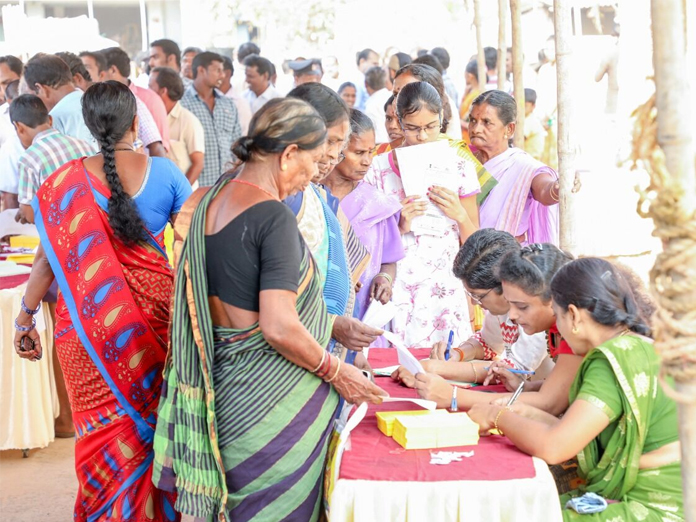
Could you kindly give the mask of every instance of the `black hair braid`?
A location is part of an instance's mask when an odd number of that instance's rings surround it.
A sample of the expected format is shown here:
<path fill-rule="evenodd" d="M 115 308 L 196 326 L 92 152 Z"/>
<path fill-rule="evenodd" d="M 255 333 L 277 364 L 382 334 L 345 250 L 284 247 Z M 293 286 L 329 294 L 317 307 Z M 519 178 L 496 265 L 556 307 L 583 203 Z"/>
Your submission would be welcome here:
<path fill-rule="evenodd" d="M 111 192 L 111 196 L 108 201 L 108 216 L 109 222 L 117 237 L 125 243 L 130 244 L 145 239 L 145 225 L 132 199 L 124 190 L 116 169 L 115 154 L 115 144 L 117 140 L 114 136 L 108 135 L 99 141 L 104 162 L 103 169 Z"/>

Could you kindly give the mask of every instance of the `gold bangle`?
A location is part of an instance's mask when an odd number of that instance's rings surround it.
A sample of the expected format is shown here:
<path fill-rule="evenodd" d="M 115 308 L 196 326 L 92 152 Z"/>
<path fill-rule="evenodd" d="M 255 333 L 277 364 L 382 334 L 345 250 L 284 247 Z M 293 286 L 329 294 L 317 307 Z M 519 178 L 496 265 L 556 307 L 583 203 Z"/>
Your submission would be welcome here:
<path fill-rule="evenodd" d="M 494 426 L 495 430 L 499 432 L 502 437 L 504 434 L 500 428 L 498 427 L 498 423 L 503 412 L 507 411 L 511 411 L 510 407 L 506 406 L 499 411 L 496 417 L 494 422 Z"/>
<path fill-rule="evenodd" d="M 469 361 L 471 366 L 474 373 L 474 381 L 472 381 L 476 383 L 478 382 L 477 378 L 478 380 L 477 372 L 474 364 L 473 361 Z"/>
<path fill-rule="evenodd" d="M 559 202 L 560 200 L 560 185 L 555 197 L 553 193 L 554 188 L 556 188 L 556 184 L 559 182 L 556 182 L 551 188 L 549 191 L 549 194 L 553 201 Z"/>
<path fill-rule="evenodd" d="M 337 376 L 340 370 L 341 363 L 341 359 L 339 358 L 337 358 L 338 362 L 337 368 L 335 373 L 333 377 L 332 377 L 325 382 L 329 383 L 332 382 Z"/>
<path fill-rule="evenodd" d="M 379 273 L 373 277 L 373 279 L 377 277 L 382 277 L 386 279 L 391 287 L 393 284 L 393 280 L 391 276 L 389 274 L 384 272 L 381 272 Z"/>
<path fill-rule="evenodd" d="M 327 356 L 327 352 L 323 350 L 322 351 L 322 357 L 319 364 L 318 365 L 311 373 L 316 374 L 323 365 L 325 361 L 325 357 Z"/>

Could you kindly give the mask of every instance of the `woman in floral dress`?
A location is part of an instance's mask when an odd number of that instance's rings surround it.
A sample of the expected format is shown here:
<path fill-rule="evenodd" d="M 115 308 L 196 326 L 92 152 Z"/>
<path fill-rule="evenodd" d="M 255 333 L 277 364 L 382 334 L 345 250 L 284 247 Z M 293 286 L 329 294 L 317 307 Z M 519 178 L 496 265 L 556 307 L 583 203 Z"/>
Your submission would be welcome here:
<path fill-rule="evenodd" d="M 457 165 L 459 178 L 456 192 L 440 186 L 429 187 L 428 198 L 449 218 L 449 224 L 442 236 L 422 235 L 416 236 L 410 231 L 413 218 L 424 215 L 427 204 L 425 199 L 405 193 L 394 151 L 377 156 L 366 179 L 384 193 L 395 196 L 403 205 L 399 226 L 406 255 L 398 264 L 392 299 L 398 310 L 392 325 L 394 333 L 400 336 L 408 347 L 429 347 L 439 341 L 448 340 L 450 330 L 454 331 L 454 342 L 461 342 L 472 334 L 466 295 L 463 286 L 454 276 L 452 270 L 453 262 L 461 244 L 478 228 L 478 212 L 475 195 L 481 191 L 476 172 L 472 165 L 463 160 Z M 397 114 L 405 136 L 405 147 L 437 141 L 441 132 L 442 118 L 442 101 L 436 90 L 424 81 L 404 85 L 397 98 Z"/>

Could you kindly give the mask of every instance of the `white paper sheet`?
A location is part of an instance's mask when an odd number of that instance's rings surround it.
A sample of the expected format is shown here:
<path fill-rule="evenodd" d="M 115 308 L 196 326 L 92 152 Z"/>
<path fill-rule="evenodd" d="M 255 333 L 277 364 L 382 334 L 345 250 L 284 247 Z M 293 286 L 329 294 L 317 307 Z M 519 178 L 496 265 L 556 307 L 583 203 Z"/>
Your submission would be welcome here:
<path fill-rule="evenodd" d="M 396 307 L 393 302 L 390 301 L 384 304 L 377 300 L 373 300 L 368 307 L 362 319 L 362 322 L 373 328 L 381 329 L 391 321 L 396 314 Z"/>
<path fill-rule="evenodd" d="M 457 168 L 458 158 L 455 151 L 444 140 L 415 146 L 400 148 L 395 151 L 399 162 L 399 168 L 405 192 L 409 196 L 420 196 L 422 200 L 428 203 L 425 215 L 416 218 L 412 221 L 411 230 L 415 235 L 425 235 L 442 236 L 447 228 L 453 223 L 439 208 L 428 199 L 427 195 L 429 187 L 436 185 L 457 192 L 459 184 L 459 178 Z"/>
<path fill-rule="evenodd" d="M 408 398 L 388 397 L 383 398 L 383 402 L 411 402 L 422 407 L 423 408 L 430 411 L 434 411 L 437 406 L 436 402 L 424 399 Z"/>
<path fill-rule="evenodd" d="M 35 225 L 31 224 L 21 224 L 15 221 L 15 216 L 18 209 L 8 209 L 0 213 L 0 238 L 11 235 L 23 235 L 27 236 L 38 237 L 39 235 Z"/>
<path fill-rule="evenodd" d="M 403 344 L 400 338 L 394 333 L 385 331 L 383 335 L 397 350 L 399 364 L 405 368 L 414 375 L 425 372 L 420 362 L 410 352 Z"/>
<path fill-rule="evenodd" d="M 23 275 L 31 273 L 31 268 L 23 265 L 19 265 L 12 261 L 0 261 L 0 277 L 6 277 L 19 275 Z"/>

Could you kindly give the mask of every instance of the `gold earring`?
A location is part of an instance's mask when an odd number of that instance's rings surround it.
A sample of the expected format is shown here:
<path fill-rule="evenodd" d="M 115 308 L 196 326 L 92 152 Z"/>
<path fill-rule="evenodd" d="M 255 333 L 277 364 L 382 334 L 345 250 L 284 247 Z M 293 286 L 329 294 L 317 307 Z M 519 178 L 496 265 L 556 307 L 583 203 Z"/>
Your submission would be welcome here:
<path fill-rule="evenodd" d="M 287 164 L 282 164 L 281 169 L 282 171 L 286 171 L 288 167 L 287 168 Z"/>
<path fill-rule="evenodd" d="M 577 334 L 579 333 L 579 329 L 577 327 L 573 327 L 572 332 L 573 334 Z"/>

